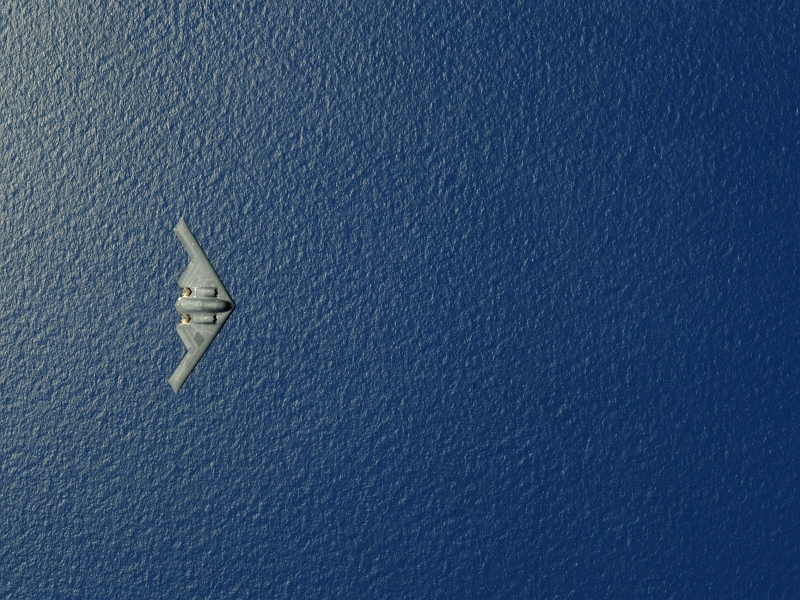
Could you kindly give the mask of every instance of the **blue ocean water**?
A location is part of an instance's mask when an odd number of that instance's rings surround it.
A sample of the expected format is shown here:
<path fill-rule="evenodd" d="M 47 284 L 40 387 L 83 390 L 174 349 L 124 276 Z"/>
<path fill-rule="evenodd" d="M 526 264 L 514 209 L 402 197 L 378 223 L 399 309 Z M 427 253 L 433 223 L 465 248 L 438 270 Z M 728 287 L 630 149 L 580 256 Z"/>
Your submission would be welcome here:
<path fill-rule="evenodd" d="M 733 7 L 682 2 L 385 2 L 98 2 L 10 0 L 0 13 L 0 108 L 0 273 L 5 282 L 0 349 L 0 596 L 14 598 L 792 598 L 800 596 L 798 453 L 800 170 L 800 8 L 774 0 Z M 187 258 L 171 229 L 184 216 L 239 306 L 179 395 L 165 382 L 183 355 L 173 306 Z"/>

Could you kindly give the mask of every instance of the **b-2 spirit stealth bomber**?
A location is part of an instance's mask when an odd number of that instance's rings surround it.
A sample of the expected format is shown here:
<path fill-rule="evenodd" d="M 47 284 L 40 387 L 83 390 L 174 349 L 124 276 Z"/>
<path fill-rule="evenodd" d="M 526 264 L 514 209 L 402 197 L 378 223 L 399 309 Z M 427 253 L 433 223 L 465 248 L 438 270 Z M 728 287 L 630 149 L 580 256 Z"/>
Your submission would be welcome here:
<path fill-rule="evenodd" d="M 190 258 L 190 263 L 177 282 L 183 293 L 176 303 L 175 308 L 181 316 L 181 321 L 177 326 L 177 331 L 188 351 L 175 371 L 169 379 L 169 383 L 173 389 L 177 393 L 202 357 L 236 307 L 233 300 L 182 217 L 174 230 Z"/>

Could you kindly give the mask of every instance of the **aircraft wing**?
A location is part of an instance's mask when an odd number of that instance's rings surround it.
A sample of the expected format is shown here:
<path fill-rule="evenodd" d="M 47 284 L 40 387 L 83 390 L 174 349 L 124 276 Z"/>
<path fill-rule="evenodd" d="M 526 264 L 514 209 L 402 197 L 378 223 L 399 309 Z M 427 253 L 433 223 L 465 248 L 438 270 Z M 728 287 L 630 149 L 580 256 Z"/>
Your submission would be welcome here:
<path fill-rule="evenodd" d="M 178 324 L 177 330 L 188 351 L 177 368 L 169 379 L 171 386 L 176 394 L 196 366 L 208 348 L 216 337 L 225 321 L 210 325 Z"/>
<path fill-rule="evenodd" d="M 189 288 L 201 287 L 214 288 L 218 289 L 218 296 L 232 303 L 233 301 L 221 280 L 194 236 L 182 217 L 174 230 L 190 258 L 190 263 L 177 282 L 179 286 Z"/>
<path fill-rule="evenodd" d="M 182 218 L 174 230 L 190 257 L 190 263 L 178 281 L 179 285 L 193 291 L 197 288 L 215 288 L 216 298 L 228 301 L 230 309 L 214 314 L 214 323 L 183 322 L 177 325 L 177 331 L 187 349 L 187 353 L 177 368 L 169 379 L 169 383 L 175 392 L 179 390 L 198 363 L 221 329 L 235 308 L 233 300 L 184 220 Z"/>

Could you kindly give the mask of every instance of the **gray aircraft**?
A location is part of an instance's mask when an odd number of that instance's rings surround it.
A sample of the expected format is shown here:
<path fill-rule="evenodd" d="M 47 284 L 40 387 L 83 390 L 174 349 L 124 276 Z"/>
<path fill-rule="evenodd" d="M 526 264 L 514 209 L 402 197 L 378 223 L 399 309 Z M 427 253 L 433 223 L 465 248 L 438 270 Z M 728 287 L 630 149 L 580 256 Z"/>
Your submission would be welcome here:
<path fill-rule="evenodd" d="M 168 381 L 176 394 L 217 335 L 236 306 L 234 302 L 194 236 L 182 217 L 174 230 L 190 258 L 190 263 L 179 279 L 178 284 L 182 289 L 183 293 L 174 306 L 182 318 L 176 329 L 188 351 L 177 368 Z"/>

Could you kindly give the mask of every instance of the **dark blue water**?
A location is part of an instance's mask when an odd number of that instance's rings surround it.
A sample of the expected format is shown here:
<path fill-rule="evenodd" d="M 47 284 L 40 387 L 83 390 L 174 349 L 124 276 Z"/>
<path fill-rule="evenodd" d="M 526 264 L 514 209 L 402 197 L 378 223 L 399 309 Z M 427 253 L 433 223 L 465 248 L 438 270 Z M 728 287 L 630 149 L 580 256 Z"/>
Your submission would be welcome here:
<path fill-rule="evenodd" d="M 429 2 L 225 3 L 12 2 L 0 15 L 0 274 L 5 285 L 0 336 L 0 596 L 12 598 L 795 598 L 800 596 L 799 338 L 800 181 L 800 8 L 774 0 L 733 7 L 676 2 Z M 239 306 L 178 396 L 165 382 L 183 355 L 173 305 L 187 258 L 171 229 L 184 216 Z"/>

